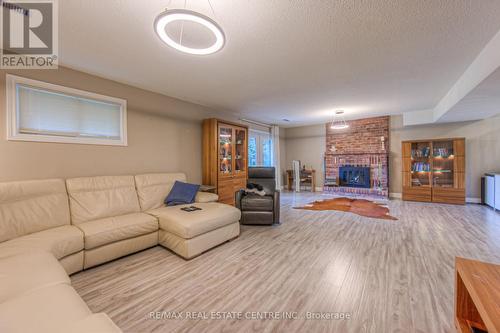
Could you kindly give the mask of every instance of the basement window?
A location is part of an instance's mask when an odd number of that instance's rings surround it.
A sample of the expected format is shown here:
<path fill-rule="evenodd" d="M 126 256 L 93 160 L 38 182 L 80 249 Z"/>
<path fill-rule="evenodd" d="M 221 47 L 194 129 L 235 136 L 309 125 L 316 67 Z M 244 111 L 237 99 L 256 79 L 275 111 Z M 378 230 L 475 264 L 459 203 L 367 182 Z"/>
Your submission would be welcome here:
<path fill-rule="evenodd" d="M 24 78 L 8 74 L 6 78 L 7 100 L 7 140 L 84 144 L 127 146 L 127 127 L 126 104 L 125 100 L 61 86 Z"/>

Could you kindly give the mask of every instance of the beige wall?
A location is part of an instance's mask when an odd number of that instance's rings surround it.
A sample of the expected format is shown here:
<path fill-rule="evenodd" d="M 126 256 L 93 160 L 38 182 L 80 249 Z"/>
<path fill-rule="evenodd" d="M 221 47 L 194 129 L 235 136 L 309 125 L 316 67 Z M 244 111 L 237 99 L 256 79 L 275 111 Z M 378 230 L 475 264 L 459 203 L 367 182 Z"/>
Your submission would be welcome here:
<path fill-rule="evenodd" d="M 124 147 L 7 141 L 5 121 L 5 71 L 0 71 L 0 181 L 7 181 L 56 177 L 66 178 L 80 176 L 134 174 L 148 172 L 185 172 L 190 182 L 201 182 L 201 120 L 214 115 L 212 110 L 196 105 L 69 69 L 62 68 L 58 70 L 18 71 L 8 71 L 14 74 L 70 87 L 126 99 L 128 103 L 128 146 Z"/>
<path fill-rule="evenodd" d="M 293 160 L 300 160 L 302 165 L 306 165 L 307 168 L 312 168 L 316 170 L 316 187 L 322 187 L 324 179 L 323 161 L 326 144 L 326 133 L 325 124 L 317 125 L 289 128 L 286 129 L 285 144 L 285 164 L 282 168 L 287 169 L 291 169 Z"/>
<path fill-rule="evenodd" d="M 498 116 L 479 121 L 418 126 L 403 127 L 402 116 L 391 117 L 390 160 L 390 192 L 395 193 L 401 193 L 402 189 L 401 170 L 401 141 L 417 139 L 466 137 L 466 195 L 470 198 L 480 198 L 480 178 L 485 172 L 492 171 L 500 171 L 500 116 Z"/>

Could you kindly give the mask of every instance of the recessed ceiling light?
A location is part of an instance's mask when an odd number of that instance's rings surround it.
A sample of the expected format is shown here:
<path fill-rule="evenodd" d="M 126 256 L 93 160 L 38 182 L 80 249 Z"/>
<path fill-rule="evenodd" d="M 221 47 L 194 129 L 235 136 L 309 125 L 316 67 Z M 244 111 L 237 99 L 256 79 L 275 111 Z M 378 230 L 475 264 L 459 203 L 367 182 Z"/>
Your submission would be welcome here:
<path fill-rule="evenodd" d="M 197 55 L 205 55 L 212 54 L 222 49 L 225 44 L 225 36 L 223 31 L 219 25 L 210 18 L 194 11 L 183 9 L 175 9 L 171 10 L 167 10 L 159 15 L 156 19 L 154 25 L 155 31 L 162 41 L 171 47 L 185 53 Z M 208 29 L 215 37 L 215 41 L 211 46 L 204 48 L 193 48 L 182 45 L 181 41 L 175 41 L 167 34 L 166 29 L 167 25 L 177 21 L 190 21 L 201 25 Z"/>

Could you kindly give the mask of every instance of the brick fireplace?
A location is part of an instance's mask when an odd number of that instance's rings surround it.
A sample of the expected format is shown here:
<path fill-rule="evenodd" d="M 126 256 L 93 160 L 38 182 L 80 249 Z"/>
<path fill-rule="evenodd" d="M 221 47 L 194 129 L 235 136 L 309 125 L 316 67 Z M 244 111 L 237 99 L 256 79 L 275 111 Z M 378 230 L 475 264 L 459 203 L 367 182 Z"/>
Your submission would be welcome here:
<path fill-rule="evenodd" d="M 388 197 L 388 178 L 389 172 L 388 168 L 389 146 L 389 117 L 377 117 L 348 121 L 349 129 L 336 130 L 330 129 L 330 124 L 326 124 L 325 182 L 324 191 L 342 194 L 351 193 L 349 194 L 369 195 L 383 197 Z"/>

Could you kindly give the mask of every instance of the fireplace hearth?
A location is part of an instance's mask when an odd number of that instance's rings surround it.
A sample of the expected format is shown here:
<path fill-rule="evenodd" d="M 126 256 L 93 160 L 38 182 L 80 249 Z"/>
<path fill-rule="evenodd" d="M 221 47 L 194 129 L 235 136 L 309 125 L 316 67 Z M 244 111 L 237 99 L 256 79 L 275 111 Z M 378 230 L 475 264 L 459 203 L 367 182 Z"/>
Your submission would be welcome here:
<path fill-rule="evenodd" d="M 339 176 L 340 186 L 352 187 L 363 188 L 371 188 L 370 175 L 370 167 L 348 166 L 343 166 L 339 168 Z"/>

